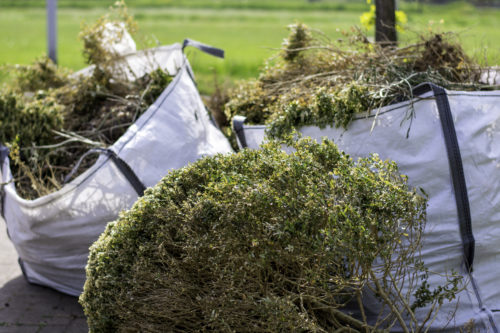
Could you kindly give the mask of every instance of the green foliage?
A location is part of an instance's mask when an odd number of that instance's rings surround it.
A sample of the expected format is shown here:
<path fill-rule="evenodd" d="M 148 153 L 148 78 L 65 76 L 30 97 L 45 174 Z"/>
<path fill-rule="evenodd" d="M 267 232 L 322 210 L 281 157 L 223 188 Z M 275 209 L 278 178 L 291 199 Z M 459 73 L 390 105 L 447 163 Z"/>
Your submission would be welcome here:
<path fill-rule="evenodd" d="M 412 310 L 423 307 L 428 304 L 437 301 L 438 304 L 442 305 L 445 299 L 449 301 L 453 300 L 460 288 L 461 279 L 459 279 L 455 274 L 455 277 L 448 281 L 447 285 L 443 286 L 439 286 L 435 289 L 431 291 L 430 286 L 425 279 L 414 294 L 415 300 L 411 306 Z"/>
<path fill-rule="evenodd" d="M 21 193 L 35 193 L 44 191 L 44 184 L 38 179 L 45 179 L 45 183 L 50 183 L 55 189 L 59 188 L 58 184 L 53 183 L 53 170 L 49 167 L 44 167 L 48 156 L 45 152 L 37 152 L 32 146 L 39 145 L 45 145 L 53 142 L 54 135 L 53 130 L 59 130 L 62 126 L 64 120 L 61 113 L 63 106 L 50 96 L 46 96 L 40 90 L 30 102 L 23 102 L 20 96 L 13 93 L 0 94 L 0 142 L 9 146 L 11 150 L 10 157 L 12 159 L 11 168 L 16 178 L 16 190 Z"/>
<path fill-rule="evenodd" d="M 143 90 L 142 95 L 143 102 L 147 105 L 152 104 L 160 95 L 172 80 L 172 76 L 167 73 L 161 69 L 158 69 L 146 75 L 137 82 L 146 88 Z"/>
<path fill-rule="evenodd" d="M 58 68 L 49 57 L 44 56 L 37 59 L 30 65 L 15 65 L 15 79 L 13 85 L 13 89 L 20 92 L 34 92 L 38 90 L 46 90 L 60 87 L 66 84 L 68 80 L 68 71 Z"/>
<path fill-rule="evenodd" d="M 272 113 L 268 108 L 275 103 L 276 97 L 274 96 L 269 96 L 263 88 L 261 83 L 255 80 L 250 80 L 245 82 L 241 82 L 232 92 L 229 100 L 225 106 L 225 114 L 230 120 L 234 115 L 243 114 L 247 117 L 247 122 L 255 124 L 263 123 Z"/>
<path fill-rule="evenodd" d="M 11 166 L 16 182 L 16 189 L 19 195 L 27 199 L 32 199 L 49 193 L 60 188 L 65 176 L 82 155 L 89 149 L 96 146 L 105 146 L 113 144 L 125 131 L 157 98 L 172 79 L 170 75 L 159 69 L 133 82 L 114 80 L 112 84 L 102 85 L 96 75 L 89 77 L 73 77 L 60 87 L 35 92 L 27 91 L 17 93 L 5 91 L 0 94 L 0 138 L 4 144 L 17 146 L 18 154 L 10 157 L 16 162 Z M 87 159 L 79 171 L 83 171 L 95 162 L 95 158 Z M 26 174 L 38 169 L 35 174 L 26 177 Z"/>
<path fill-rule="evenodd" d="M 97 76 L 85 77 L 82 76 L 75 79 L 64 86 L 56 90 L 51 92 L 65 107 L 64 113 L 70 121 L 86 122 L 100 112 L 106 112 L 99 107 L 107 99 L 103 94 L 107 91 L 106 87 L 101 85 L 96 77 Z M 72 120 L 70 119 L 71 115 L 77 116 Z"/>
<path fill-rule="evenodd" d="M 371 95 L 366 87 L 360 86 L 355 83 L 351 83 L 340 89 L 330 89 L 330 91 L 320 88 L 316 93 L 310 104 L 293 101 L 282 109 L 278 109 L 269 119 L 268 123 L 270 128 L 268 132 L 272 137 L 286 137 L 289 133 L 291 129 L 301 124 L 313 124 L 322 128 L 334 124 L 339 127 L 347 128 L 356 113 L 359 113 L 369 109 L 372 104 L 370 100 Z"/>
<path fill-rule="evenodd" d="M 62 107 L 52 98 L 45 98 L 42 93 L 37 94 L 34 100 L 24 105 L 17 95 L 11 93 L 4 95 L 0 94 L 0 140 L 4 143 L 10 143 L 16 141 L 21 145 L 29 147 L 35 143 L 40 144 L 46 144 L 51 142 L 53 136 L 52 129 L 57 129 L 61 128 L 63 121 L 60 111 Z"/>
<path fill-rule="evenodd" d="M 388 306 L 396 308 L 402 316 L 412 310 L 392 283 L 399 287 L 399 274 L 412 265 L 420 267 L 418 254 L 420 235 L 424 226 L 426 199 L 416 194 L 406 183 L 406 177 L 400 176 L 394 163 L 380 160 L 376 155 L 355 162 L 339 151 L 331 141 L 316 142 L 309 139 L 287 142 L 294 150 L 289 155 L 281 150 L 280 142 L 265 144 L 260 151 L 244 150 L 238 154 L 209 157 L 170 173 L 115 222 L 111 223 L 92 247 L 87 268 L 87 280 L 80 301 L 84 308 L 91 332 L 126 331 L 147 331 L 196 332 L 207 331 L 228 332 L 333 331 L 337 328 L 350 326 L 355 331 L 364 331 L 364 323 L 339 311 L 348 300 L 355 302 L 368 286 L 375 288 L 373 292 L 381 296 L 381 312 Z M 389 315 L 379 328 L 390 324 L 396 315 Z"/>

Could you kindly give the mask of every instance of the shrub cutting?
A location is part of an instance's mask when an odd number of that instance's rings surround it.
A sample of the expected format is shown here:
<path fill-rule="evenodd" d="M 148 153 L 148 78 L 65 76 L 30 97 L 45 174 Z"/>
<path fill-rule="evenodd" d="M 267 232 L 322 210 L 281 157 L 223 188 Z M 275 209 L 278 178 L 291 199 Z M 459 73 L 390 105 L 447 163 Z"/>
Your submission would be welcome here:
<path fill-rule="evenodd" d="M 439 289 L 429 291 L 423 264 L 419 258 L 420 238 L 424 226 L 426 199 L 407 186 L 406 177 L 398 174 L 395 163 L 381 160 L 375 155 L 355 162 L 337 149 L 331 141 L 316 142 L 310 139 L 287 142 L 294 150 L 289 154 L 282 150 L 281 142 L 270 142 L 257 151 L 244 150 L 238 154 L 209 157 L 170 173 L 115 222 L 111 223 L 92 247 L 87 268 L 87 280 L 80 301 L 84 308 L 91 332 L 130 331 L 153 332 L 279 332 L 283 331 L 330 332 L 344 328 L 354 332 L 374 331 L 399 325 L 407 331 L 417 331 L 429 323 L 433 316 L 421 323 L 412 320 L 414 309 L 432 302 L 436 311 L 444 299 L 453 298 L 461 280 L 455 277 Z M 361 300 L 367 294 L 375 295 L 380 303 L 380 313 L 376 320 L 368 322 Z M 343 311 L 347 303 L 357 307 L 359 316 L 352 316 Z M 402 293 L 403 284 L 409 284 L 408 293 Z"/>

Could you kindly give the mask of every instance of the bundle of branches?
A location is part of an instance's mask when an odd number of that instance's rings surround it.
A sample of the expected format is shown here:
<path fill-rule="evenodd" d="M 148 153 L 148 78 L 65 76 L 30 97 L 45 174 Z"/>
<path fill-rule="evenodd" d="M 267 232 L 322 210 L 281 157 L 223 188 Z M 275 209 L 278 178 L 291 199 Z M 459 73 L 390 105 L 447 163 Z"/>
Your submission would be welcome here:
<path fill-rule="evenodd" d="M 120 55 L 110 48 L 109 44 L 120 42 L 126 31 L 134 31 L 134 25 L 123 3 L 118 1 L 115 16 L 103 16 L 94 24 L 83 28 L 80 36 L 84 42 L 84 54 L 88 63 L 94 66 L 90 75 L 72 75 L 69 70 L 58 68 L 47 58 L 40 58 L 29 66 L 16 66 L 12 83 L 0 92 L 0 141 L 10 147 L 11 167 L 18 194 L 27 199 L 33 199 L 59 189 L 63 184 L 66 176 L 84 153 L 93 147 L 105 147 L 115 142 L 148 106 L 151 105 L 171 80 L 170 76 L 160 69 L 133 80 L 126 79 L 122 72 L 127 69 L 119 67 Z M 96 156 L 91 156 L 83 161 L 79 172 L 84 171 L 95 162 Z M 110 36 L 109 27 L 121 32 Z"/>
<path fill-rule="evenodd" d="M 277 56 L 269 60 L 258 79 L 243 83 L 233 91 L 225 109 L 226 115 L 230 120 L 236 114 L 246 116 L 248 123 L 268 125 L 268 134 L 275 137 L 283 137 L 294 128 L 307 125 L 347 127 L 354 114 L 374 110 L 412 96 L 412 88 L 423 82 L 432 82 L 449 89 L 478 90 L 496 88 L 481 82 L 482 69 L 466 55 L 452 34 L 438 34 L 422 37 L 420 41 L 404 47 L 383 47 L 370 41 L 360 30 L 354 28 L 350 33 L 344 33 L 344 38 L 333 42 L 320 32 L 310 29 L 303 24 L 295 24 L 290 26 L 291 33 Z"/>
<path fill-rule="evenodd" d="M 206 158 L 180 170 L 174 170 L 153 188 L 116 222 L 111 223 L 92 247 L 87 268 L 87 280 L 80 301 L 84 308 L 91 332 L 131 331 L 150 332 L 338 332 L 369 332 L 398 325 L 405 331 L 417 331 L 430 322 L 444 299 L 453 297 L 460 284 L 459 277 L 450 277 L 448 285 L 429 291 L 424 267 L 419 257 L 420 239 L 424 227 L 426 199 L 407 186 L 406 177 L 398 175 L 396 163 L 380 160 L 376 155 L 354 162 L 329 140 L 318 143 L 310 139 L 285 142 L 295 149 L 291 154 L 284 153 L 278 141 L 263 145 L 262 150 L 245 150 L 237 154 Z M 361 305 L 361 298 L 370 292 L 380 301 L 379 316 L 368 318 Z M 427 319 L 419 323 L 415 319 L 414 310 L 430 303 L 435 305 Z M 358 318 L 343 312 L 347 303 L 358 310 Z"/>

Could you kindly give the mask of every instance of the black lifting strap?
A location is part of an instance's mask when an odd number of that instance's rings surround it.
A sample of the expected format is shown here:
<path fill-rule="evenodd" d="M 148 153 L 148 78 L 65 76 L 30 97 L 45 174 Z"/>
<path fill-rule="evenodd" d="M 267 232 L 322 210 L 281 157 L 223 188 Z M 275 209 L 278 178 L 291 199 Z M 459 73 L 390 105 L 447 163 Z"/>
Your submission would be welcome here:
<path fill-rule="evenodd" d="M 464 254 L 465 266 L 469 272 L 473 272 L 473 266 L 475 247 L 475 240 L 472 231 L 472 225 L 468 195 L 463 166 L 461 155 L 454 124 L 450 106 L 446 92 L 443 88 L 430 83 L 425 83 L 415 88 L 414 94 L 418 95 L 428 91 L 433 91 L 435 98 L 441 122 L 450 169 L 457 209 Z"/>
<path fill-rule="evenodd" d="M 191 39 L 188 38 L 183 41 L 182 49 L 184 52 L 184 50 L 187 46 L 191 46 L 197 48 L 202 51 L 213 56 L 221 58 L 224 58 L 224 50 L 211 46 L 207 45 Z"/>
<path fill-rule="evenodd" d="M 95 148 L 86 152 L 85 154 L 81 156 L 79 160 L 68 175 L 64 178 L 64 184 L 68 183 L 79 168 L 84 158 L 90 154 L 97 153 L 103 153 L 110 157 L 112 161 L 129 182 L 139 196 L 143 195 L 146 188 L 144 184 L 140 180 L 130 166 L 116 154 L 113 150 L 104 148 Z"/>
<path fill-rule="evenodd" d="M 247 147 L 247 145 L 243 126 L 246 120 L 246 117 L 242 116 L 234 116 L 233 119 L 233 128 L 240 143 L 243 149 Z"/>
<path fill-rule="evenodd" d="M 115 152 L 109 149 L 108 154 L 112 160 L 121 172 L 127 179 L 137 193 L 139 197 L 143 196 L 146 188 L 144 184 L 140 180 L 136 174 L 126 162 L 120 158 L 118 156 Z"/>

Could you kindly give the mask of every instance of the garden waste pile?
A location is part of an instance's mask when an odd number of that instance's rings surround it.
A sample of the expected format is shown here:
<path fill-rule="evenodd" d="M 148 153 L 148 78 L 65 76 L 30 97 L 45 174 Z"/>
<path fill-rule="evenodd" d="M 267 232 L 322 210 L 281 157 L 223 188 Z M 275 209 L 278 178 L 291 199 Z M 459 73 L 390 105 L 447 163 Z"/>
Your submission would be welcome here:
<path fill-rule="evenodd" d="M 355 115 L 413 98 L 412 89 L 420 83 L 431 82 L 447 89 L 475 90 L 492 90 L 500 87 L 490 82 L 500 84 L 500 76 L 496 78 L 496 71 L 489 72 L 467 56 L 453 34 L 445 33 L 422 36 L 415 43 L 400 47 L 383 47 L 370 41 L 362 31 L 354 28 L 349 32 L 344 32 L 343 38 L 333 41 L 319 31 L 310 28 L 303 24 L 299 23 L 290 26 L 290 34 L 277 55 L 269 60 L 257 79 L 243 82 L 229 94 L 229 100 L 225 107 L 227 119 L 232 120 L 235 115 L 244 116 L 247 124 L 266 124 L 268 136 L 278 138 L 284 137 L 294 129 L 308 125 L 314 125 L 323 128 L 328 125 L 347 128 Z"/>
<path fill-rule="evenodd" d="M 407 175 L 409 185 L 423 190 L 428 196 L 426 226 L 423 230 L 420 257 L 427 270 L 428 288 L 431 294 L 449 283 L 449 277 L 456 273 L 465 283 L 455 291 L 455 299 L 438 304 L 439 312 L 429 323 L 428 330 L 438 332 L 471 330 L 497 332 L 500 327 L 500 292 L 496 286 L 500 275 L 500 270 L 495 268 L 500 254 L 498 243 L 500 236 L 498 208 L 500 201 L 500 183 L 492 180 L 500 179 L 500 79 L 497 68 L 483 67 L 466 55 L 452 34 L 435 34 L 423 37 L 418 42 L 399 47 L 383 47 L 372 43 L 356 29 L 335 42 L 329 41 L 324 35 L 301 24 L 291 26 L 291 33 L 277 57 L 270 60 L 258 78 L 241 84 L 226 105 L 226 115 L 232 122 L 239 146 L 258 150 L 265 140 L 301 135 L 320 141 L 323 137 L 333 141 L 339 148 L 356 160 L 377 152 L 381 159 L 395 160 L 401 173 Z M 371 297 L 365 293 L 363 300 L 365 310 L 356 314 L 358 318 L 367 318 L 370 323 L 377 322 L 380 297 Z M 412 315 L 405 317 L 409 326 L 412 321 L 425 322 L 434 308 L 430 303 L 423 303 Z M 401 294 L 419 297 L 410 286 L 404 286 Z M 406 331 L 404 327 L 393 327 L 397 331 Z"/>
<path fill-rule="evenodd" d="M 125 30 L 127 20 L 113 21 L 106 17 L 86 29 L 83 37 L 90 66 L 74 74 L 68 75 L 57 69 L 46 58 L 31 66 L 18 68 L 14 83 L 2 93 L 0 128 L 5 146 L 0 146 L 0 194 L 2 201 L 0 213 L 19 257 L 19 264 L 28 282 L 49 287 L 74 296 L 81 294 L 85 280 L 85 269 L 91 244 L 96 241 L 109 222 L 116 220 L 121 212 L 130 208 L 148 187 L 153 186 L 172 170 L 182 167 L 203 157 L 232 152 L 229 142 L 213 123 L 200 97 L 189 62 L 183 50 L 189 45 L 216 56 L 223 57 L 223 51 L 186 38 L 184 43 L 156 47 L 147 51 L 134 51 L 131 38 Z"/>

